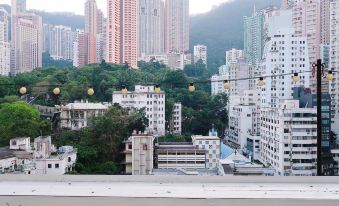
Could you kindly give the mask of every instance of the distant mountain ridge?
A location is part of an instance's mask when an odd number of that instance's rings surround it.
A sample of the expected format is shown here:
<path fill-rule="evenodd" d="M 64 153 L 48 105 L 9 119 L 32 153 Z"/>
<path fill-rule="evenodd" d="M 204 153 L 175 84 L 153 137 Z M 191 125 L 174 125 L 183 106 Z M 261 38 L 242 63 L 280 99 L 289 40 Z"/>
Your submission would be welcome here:
<path fill-rule="evenodd" d="M 281 4 L 281 0 L 231 0 L 231 1 L 224 3 L 207 13 L 193 16 L 191 17 L 190 28 L 190 42 L 192 52 L 193 50 L 193 46 L 197 44 L 205 44 L 208 48 L 208 60 L 209 68 L 216 71 L 219 66 L 225 64 L 225 52 L 234 47 L 242 50 L 244 38 L 243 17 L 252 15 L 255 7 L 257 11 L 270 6 L 278 6 Z"/>
<path fill-rule="evenodd" d="M 35 10 L 31 10 L 29 11 L 35 13 L 38 15 L 42 16 L 44 24 L 61 25 L 67 26 L 72 28 L 74 30 L 78 28 L 83 29 L 85 25 L 84 20 L 84 16 L 72 14 L 73 13 L 63 12 L 48 12 Z M 0 4 L 0 7 L 4 7 L 6 11 L 10 12 L 11 9 L 10 5 L 2 4 Z"/>

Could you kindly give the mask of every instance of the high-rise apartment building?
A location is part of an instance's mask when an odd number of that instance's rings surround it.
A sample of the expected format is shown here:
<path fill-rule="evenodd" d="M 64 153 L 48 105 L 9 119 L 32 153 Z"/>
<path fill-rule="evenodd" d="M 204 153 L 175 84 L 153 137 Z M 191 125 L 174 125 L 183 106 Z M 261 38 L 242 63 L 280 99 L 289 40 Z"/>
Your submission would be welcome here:
<path fill-rule="evenodd" d="M 97 34 L 98 32 L 98 10 L 96 0 L 87 0 L 85 4 L 85 32 L 88 33 Z"/>
<path fill-rule="evenodd" d="M 293 16 L 292 20 L 295 31 L 295 37 L 306 37 L 307 39 L 308 46 L 309 60 L 311 64 L 316 62 L 320 57 L 321 32 L 321 15 L 320 2 L 313 0 L 299 0 L 294 4 L 293 9 Z M 311 72 L 311 84 L 310 86 L 314 94 L 316 91 L 316 82 L 315 75 Z"/>
<path fill-rule="evenodd" d="M 15 75 L 20 73 L 29 72 L 38 67 L 42 67 L 42 48 L 43 50 L 42 41 L 43 32 L 42 23 L 42 18 L 38 15 L 27 13 L 21 13 L 11 17 L 15 28 L 12 32 L 12 61 L 11 74 Z"/>
<path fill-rule="evenodd" d="M 4 41 L 0 41 L 0 76 L 8 76 L 10 73 L 10 58 L 11 54 L 10 49 L 10 43 Z M 0 25 L 1 27 L 1 22 Z"/>
<path fill-rule="evenodd" d="M 317 131 L 316 114 L 317 112 L 315 108 L 304 108 L 299 106 L 299 100 L 283 100 L 278 104 L 277 108 L 261 108 L 261 124 L 260 155 L 260 161 L 266 165 L 274 168 L 276 175 L 283 176 L 316 176 L 317 142 Z"/>
<path fill-rule="evenodd" d="M 157 93 L 155 90 L 155 86 L 151 86 L 135 85 L 135 91 L 126 93 L 118 92 L 114 92 L 112 96 L 112 104 L 119 104 L 122 108 L 137 109 L 145 109 L 146 116 L 149 121 L 149 125 L 147 131 L 157 136 L 161 136 L 165 135 L 165 93 L 163 92 Z"/>
<path fill-rule="evenodd" d="M 107 52 L 107 61 L 112 63 L 119 64 L 126 64 L 133 68 L 137 68 L 138 47 L 137 36 L 137 32 L 138 0 L 127 0 L 123 1 L 117 0 L 108 0 L 107 35 Z"/>
<path fill-rule="evenodd" d="M 15 38 L 15 21 L 12 20 L 14 20 L 16 15 L 21 13 L 25 13 L 26 11 L 26 0 L 11 0 L 11 40 L 14 40 Z"/>
<path fill-rule="evenodd" d="M 40 16 L 30 13 L 26 13 L 26 0 L 12 0 L 11 17 L 11 73 L 14 75 L 19 73 L 28 72 L 34 69 L 42 66 L 43 33 L 42 20 Z"/>
<path fill-rule="evenodd" d="M 83 67 L 88 64 L 88 35 L 82 30 L 77 29 L 75 32 L 73 46 L 73 66 L 76 67 Z"/>
<path fill-rule="evenodd" d="M 73 58 L 73 50 L 74 32 L 70 29 L 72 28 L 60 25 L 56 26 L 46 24 L 45 23 L 43 27 L 44 29 L 44 36 L 43 34 L 44 42 L 43 51 L 49 53 L 52 58 L 57 60 L 61 59 L 66 60 L 72 60 Z"/>
<path fill-rule="evenodd" d="M 121 17 L 122 26 L 121 24 L 122 42 L 122 46 L 121 50 L 122 52 L 121 61 L 122 65 L 127 63 L 131 68 L 137 68 L 138 54 L 138 1 L 136 0 L 123 0 L 122 2 L 121 9 L 122 7 L 121 14 L 122 19 Z"/>
<path fill-rule="evenodd" d="M 96 37 L 96 59 L 97 57 L 96 61 L 97 63 L 101 63 L 103 59 L 104 61 L 106 57 L 106 34 L 104 33 L 100 33 L 102 34 L 97 34 Z"/>
<path fill-rule="evenodd" d="M 9 41 L 9 27 L 9 15 L 7 11 L 4 8 L 0 7 L 0 37 L 0 41 L 10 42 Z"/>
<path fill-rule="evenodd" d="M 167 53 L 176 52 L 185 52 L 189 50 L 189 0 L 165 0 L 165 16 L 166 14 L 165 23 L 165 50 Z"/>
<path fill-rule="evenodd" d="M 141 57 L 148 56 L 146 55 L 163 54 L 164 52 L 164 2 L 161 0 L 139 0 L 138 22 L 138 40 L 139 44 L 138 51 L 138 56 Z"/>
<path fill-rule="evenodd" d="M 249 79 L 234 81 L 230 81 L 229 83 L 231 84 L 231 88 L 227 89 L 224 88 L 224 81 L 227 80 L 232 80 L 244 78 L 248 78 L 253 77 L 253 73 L 252 66 L 246 63 L 244 59 L 238 59 L 237 63 L 236 61 L 235 61 L 226 66 L 227 68 L 227 72 L 222 74 L 212 76 L 211 79 L 211 87 L 212 95 L 216 95 L 222 93 L 226 93 L 230 95 L 228 96 L 236 96 L 243 95 L 244 91 L 253 89 L 251 87 L 251 82 Z"/>
<path fill-rule="evenodd" d="M 244 58 L 244 54 L 243 50 L 240 50 L 233 48 L 230 50 L 226 51 L 226 66 L 232 63 L 237 63 L 239 59 L 243 59 Z"/>
<path fill-rule="evenodd" d="M 229 118 L 229 130 L 227 140 L 239 149 L 245 151 L 247 144 L 247 139 L 249 135 L 258 136 L 260 132 L 260 110 L 259 108 L 260 104 L 259 93 L 255 90 L 246 90 L 244 94 L 240 96 L 240 102 L 236 103 L 233 102 L 230 106 L 229 111 L 230 111 Z"/>
<path fill-rule="evenodd" d="M 106 45 L 107 43 L 106 56 L 107 54 L 106 61 L 108 62 L 116 64 L 120 64 L 121 62 L 120 56 L 121 52 L 121 14 L 120 10 L 121 6 L 120 4 L 121 0 L 108 0 L 107 3 L 107 29 L 106 27 L 107 33 L 107 40 Z"/>
<path fill-rule="evenodd" d="M 202 60 L 202 61 L 206 66 L 207 64 L 207 46 L 203 45 L 197 45 L 195 46 L 194 47 L 194 63 L 196 63 L 200 60 Z"/>
<path fill-rule="evenodd" d="M 260 67 L 262 77 L 263 76 L 291 74 L 291 75 L 271 77 L 265 79 L 265 84 L 261 89 L 261 99 L 263 107 L 278 107 L 281 99 L 292 99 L 292 91 L 293 87 L 302 85 L 309 88 L 310 80 L 309 70 L 310 66 L 308 55 L 307 37 L 295 37 L 293 28 L 283 28 L 275 34 L 265 45 L 265 52 L 263 57 L 263 61 Z M 294 73 L 299 73 L 301 80 L 297 83 L 293 83 L 292 77 Z"/>
<path fill-rule="evenodd" d="M 4 8 L 0 7 L 0 76 L 8 76 L 10 72 L 10 48 L 9 37 L 8 39 L 9 33 L 8 14 L 6 10 Z"/>
<path fill-rule="evenodd" d="M 339 16 L 339 0 L 332 0 L 330 4 L 330 66 L 329 68 L 336 71 L 339 71 Z M 332 99 L 332 122 L 333 120 L 332 127 L 333 131 L 337 134 L 339 134 L 339 75 L 338 73 L 334 73 L 334 78 L 333 82 L 330 82 L 330 92 Z"/>
<path fill-rule="evenodd" d="M 25 13 L 26 11 L 26 0 L 11 0 L 11 15 L 16 15 L 21 13 Z"/>
<path fill-rule="evenodd" d="M 246 15 L 244 18 L 244 55 L 247 63 L 252 65 L 253 66 L 257 66 L 261 60 L 263 52 L 264 42 L 264 14 L 261 12 L 256 12 L 255 10 L 253 15 L 248 17 Z"/>
<path fill-rule="evenodd" d="M 329 44 L 330 42 L 330 0 L 320 0 L 320 6 L 321 24 L 321 43 L 324 44 Z"/>
<path fill-rule="evenodd" d="M 88 38 L 87 39 L 87 45 L 88 51 L 87 49 L 88 54 L 87 56 L 88 60 L 88 64 L 92 64 L 97 62 L 96 53 L 97 55 L 96 48 L 96 36 L 98 32 L 98 10 L 96 2 L 96 0 L 87 0 L 85 4 L 85 32 Z"/>
<path fill-rule="evenodd" d="M 106 32 L 106 18 L 105 18 L 103 13 L 99 8 L 97 11 L 97 34 L 107 33 Z"/>

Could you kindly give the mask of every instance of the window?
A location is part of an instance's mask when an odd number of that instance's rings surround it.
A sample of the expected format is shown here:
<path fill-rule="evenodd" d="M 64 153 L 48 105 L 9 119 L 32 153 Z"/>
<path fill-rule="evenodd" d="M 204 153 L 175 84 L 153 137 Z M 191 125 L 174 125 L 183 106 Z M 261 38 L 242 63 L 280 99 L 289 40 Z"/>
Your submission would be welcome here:
<path fill-rule="evenodd" d="M 68 162 L 71 162 L 71 157 L 68 157 Z"/>
<path fill-rule="evenodd" d="M 52 164 L 48 164 L 48 168 L 52 168 Z"/>
<path fill-rule="evenodd" d="M 55 164 L 55 168 L 59 168 L 59 164 Z"/>
<path fill-rule="evenodd" d="M 132 148 L 132 144 L 129 144 L 128 147 L 129 150 L 133 149 Z"/>

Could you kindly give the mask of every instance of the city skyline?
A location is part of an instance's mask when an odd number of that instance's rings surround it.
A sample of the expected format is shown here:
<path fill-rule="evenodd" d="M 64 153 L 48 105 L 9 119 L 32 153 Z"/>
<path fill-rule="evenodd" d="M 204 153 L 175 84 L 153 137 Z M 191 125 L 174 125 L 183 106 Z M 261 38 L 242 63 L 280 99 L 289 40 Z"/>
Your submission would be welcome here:
<path fill-rule="evenodd" d="M 79 15 L 84 15 L 85 13 L 83 6 L 86 0 L 75 0 L 71 1 L 65 0 L 51 0 L 44 2 L 39 2 L 39 4 L 35 1 L 31 0 L 27 0 L 27 9 L 43 10 L 47 12 L 72 12 Z M 209 12 L 209 11 L 223 3 L 230 1 L 231 0 L 212 0 L 204 1 L 194 0 L 190 0 L 190 15 L 194 15 Z M 97 0 L 98 8 L 102 10 L 106 17 L 107 10 L 106 8 L 107 6 L 107 0 Z M 10 0 L 0 0 L 0 4 L 10 4 Z M 199 1 L 198 3 L 195 1 Z"/>

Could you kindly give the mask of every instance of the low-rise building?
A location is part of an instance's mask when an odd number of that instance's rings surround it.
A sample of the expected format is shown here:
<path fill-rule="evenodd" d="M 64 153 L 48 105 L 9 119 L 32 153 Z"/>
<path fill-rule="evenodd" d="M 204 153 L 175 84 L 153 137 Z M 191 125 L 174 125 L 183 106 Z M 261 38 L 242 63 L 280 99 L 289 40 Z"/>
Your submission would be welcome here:
<path fill-rule="evenodd" d="M 155 137 L 151 134 L 139 132 L 134 132 L 130 138 L 125 142 L 125 149 L 123 153 L 125 154 L 125 160 L 123 163 L 125 166 L 125 174 L 138 175 L 150 175 L 152 171 L 153 167 L 153 142 Z"/>
<path fill-rule="evenodd" d="M 225 158 L 220 160 L 219 171 L 219 175 L 224 176 L 273 176 L 275 171 L 273 168 L 269 168 L 262 166 L 264 165 L 254 163 L 251 159 L 249 159 L 236 150 L 235 150 Z"/>
<path fill-rule="evenodd" d="M 51 136 L 45 137 L 39 137 L 35 138 L 34 142 L 31 146 L 30 137 L 17 138 L 11 139 L 9 147 L 0 148 L 0 173 L 19 174 L 33 174 L 62 175 L 68 172 L 72 172 L 75 165 L 77 154 L 77 150 L 69 146 L 65 146 L 61 147 L 57 151 L 51 141 Z"/>
<path fill-rule="evenodd" d="M 43 175 L 63 175 L 69 172 L 75 171 L 74 170 L 74 169 L 77 157 L 77 150 L 74 148 L 70 146 L 64 146 L 59 148 L 57 152 L 46 157 L 40 158 L 35 159 L 36 165 L 36 174 Z"/>
<path fill-rule="evenodd" d="M 156 169 L 203 169 L 207 168 L 206 162 L 206 158 L 207 152 L 205 149 L 198 148 L 191 143 L 181 143 L 175 142 L 177 143 L 158 143 L 156 146 Z"/>
<path fill-rule="evenodd" d="M 203 63 L 203 64 L 207 65 L 207 46 L 203 45 L 195 45 L 194 48 L 194 63 L 197 63 L 200 59 Z"/>
<path fill-rule="evenodd" d="M 19 137 L 17 138 L 11 139 L 10 142 L 10 150 L 14 150 L 29 151 L 31 150 L 30 139 L 30 137 Z"/>
<path fill-rule="evenodd" d="M 172 134 L 176 134 L 181 135 L 182 129 L 182 104 L 180 103 L 175 103 L 173 107 L 173 110 L 171 120 L 169 124 L 170 129 L 170 133 Z"/>
<path fill-rule="evenodd" d="M 14 171 L 15 171 L 15 167 L 17 160 L 17 159 L 13 153 L 9 150 L 6 148 L 0 148 L 0 174 L 10 173 Z"/>
<path fill-rule="evenodd" d="M 135 85 L 135 91 L 126 93 L 119 91 L 115 91 L 112 96 L 112 101 L 113 105 L 118 103 L 121 107 L 131 109 L 145 109 L 146 116 L 149 121 L 149 126 L 146 130 L 151 133 L 157 136 L 161 136 L 165 135 L 165 92 L 162 91 L 158 92 L 155 91 L 155 86 Z"/>
<path fill-rule="evenodd" d="M 218 167 L 218 162 L 220 158 L 221 152 L 221 141 L 217 134 L 216 130 L 214 128 L 209 132 L 209 136 L 204 136 L 198 135 L 192 136 L 192 141 L 194 146 L 202 150 L 206 150 L 207 151 L 206 158 L 206 167 L 210 169 L 214 169 Z"/>
<path fill-rule="evenodd" d="M 78 130 L 82 128 L 87 127 L 89 124 L 89 120 L 92 118 L 104 115 L 108 110 L 109 109 L 109 105 L 105 105 L 101 103 L 76 102 L 75 103 L 71 103 L 64 106 L 61 106 L 61 112 L 60 117 L 61 123 L 61 127 L 73 130 Z"/>
<path fill-rule="evenodd" d="M 249 145 L 250 152 L 254 152 L 252 148 L 253 144 L 251 144 L 253 140 L 255 144 L 255 139 L 257 139 L 260 134 L 260 100 L 258 92 L 254 90 L 246 90 L 242 96 L 231 96 L 232 103 L 230 104 L 229 123 L 229 128 L 227 138 L 228 142 L 232 143 L 237 149 L 241 149 L 246 154 L 247 147 L 249 142 Z"/>

